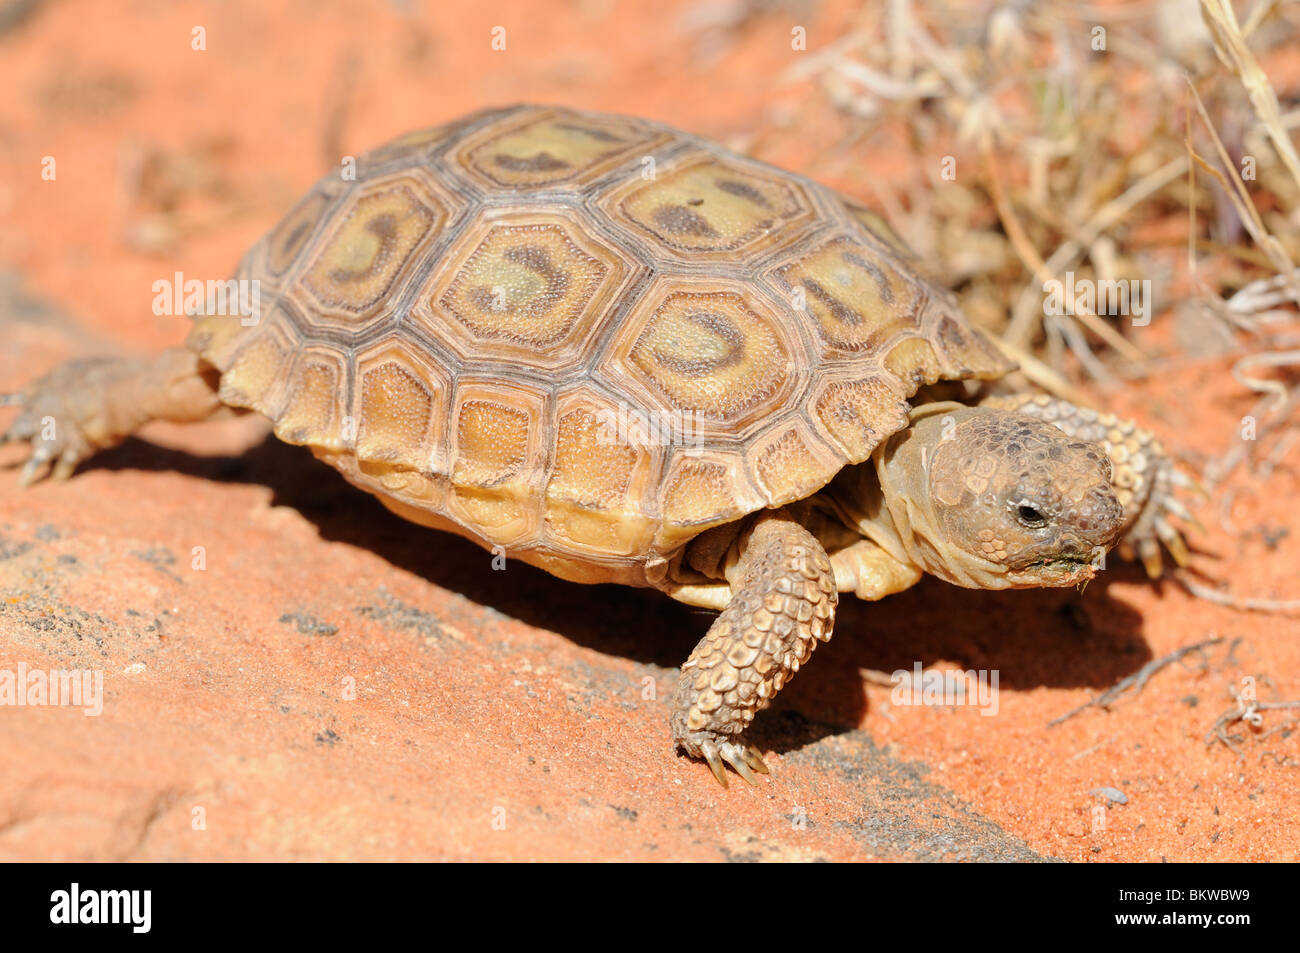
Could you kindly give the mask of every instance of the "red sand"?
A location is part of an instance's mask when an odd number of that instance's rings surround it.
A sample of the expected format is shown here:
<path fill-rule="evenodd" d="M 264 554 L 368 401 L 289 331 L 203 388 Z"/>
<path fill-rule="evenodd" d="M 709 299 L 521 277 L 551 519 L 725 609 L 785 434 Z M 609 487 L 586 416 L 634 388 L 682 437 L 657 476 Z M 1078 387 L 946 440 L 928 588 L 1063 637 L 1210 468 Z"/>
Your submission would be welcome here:
<path fill-rule="evenodd" d="M 932 581 L 879 605 L 845 604 L 835 636 L 755 729 L 774 773 L 757 788 L 720 789 L 705 770 L 670 753 L 666 720 L 678 665 L 710 621 L 655 593 L 568 585 L 518 565 L 494 574 L 477 548 L 400 522 L 304 452 L 269 441 L 256 420 L 160 428 L 85 467 L 72 481 L 22 491 L 0 479 L 0 668 L 78 666 L 105 670 L 105 713 L 91 719 L 72 709 L 0 708 L 0 858 L 596 858 L 639 859 L 1062 858 L 1072 860 L 1300 860 L 1300 753 L 1295 732 L 1264 733 L 1292 715 L 1268 711 L 1262 731 L 1243 730 L 1242 757 L 1203 739 L 1242 676 L 1257 676 L 1262 698 L 1300 699 L 1300 624 L 1292 617 L 1245 614 L 1193 599 L 1174 584 L 1151 586 L 1133 566 L 1115 566 L 1085 592 L 969 593 Z M 589 1 L 535 15 L 536 4 L 435 4 L 406 19 L 391 5 L 344 3 L 316 16 L 294 3 L 69 3 L 47 4 L 0 40 L 8 93 L 0 102 L 0 265 L 18 274 L 35 303 L 21 309 L 0 284 L 0 388 L 16 387 L 64 356 L 111 349 L 149 350 L 181 340 L 183 325 L 151 314 L 152 281 L 173 275 L 220 278 L 307 185 L 345 154 L 482 106 L 526 99 L 648 115 L 726 141 L 756 141 L 759 155 L 867 198 L 869 176 L 889 173 L 889 156 L 822 170 L 814 129 L 834 133 L 834 117 L 819 112 L 779 131 L 803 91 L 774 81 L 794 59 L 784 18 L 761 17 L 712 55 L 678 26 L 681 3 Z M 1207 506 L 1195 565 L 1241 595 L 1299 597 L 1295 451 L 1264 481 L 1240 481 L 1231 534 Z M 1219 361 L 1174 370 L 1105 400 L 1195 456 L 1224 453 L 1252 403 Z M 888 689 L 867 685 L 861 670 L 909 668 L 918 660 L 1001 672 L 999 713 L 891 706 Z M 1139 696 L 1048 729 L 1047 723 L 1153 659 L 1217 633 L 1240 643 L 1162 670 Z M 811 51 L 832 40 L 847 21 L 846 4 L 831 2 L 807 28 Z M 1128 797 L 1098 813 L 1100 786 Z M 494 25 L 506 26 L 507 51 L 490 50 Z M 193 26 L 206 27 L 207 51 L 190 50 Z M 45 155 L 57 158 L 57 181 L 40 180 Z M 191 569 L 193 547 L 205 547 L 206 570 Z"/>

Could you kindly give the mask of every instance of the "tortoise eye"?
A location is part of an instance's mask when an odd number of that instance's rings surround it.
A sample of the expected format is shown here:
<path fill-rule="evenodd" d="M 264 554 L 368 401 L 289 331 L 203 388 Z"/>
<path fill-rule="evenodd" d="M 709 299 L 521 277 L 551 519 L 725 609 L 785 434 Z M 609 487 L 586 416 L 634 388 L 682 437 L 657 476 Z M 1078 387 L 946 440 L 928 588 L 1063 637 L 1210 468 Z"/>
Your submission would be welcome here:
<path fill-rule="evenodd" d="M 1017 507 L 1017 517 L 1021 523 L 1031 527 L 1036 527 L 1044 525 L 1047 520 L 1045 514 L 1032 506 L 1023 504 Z"/>

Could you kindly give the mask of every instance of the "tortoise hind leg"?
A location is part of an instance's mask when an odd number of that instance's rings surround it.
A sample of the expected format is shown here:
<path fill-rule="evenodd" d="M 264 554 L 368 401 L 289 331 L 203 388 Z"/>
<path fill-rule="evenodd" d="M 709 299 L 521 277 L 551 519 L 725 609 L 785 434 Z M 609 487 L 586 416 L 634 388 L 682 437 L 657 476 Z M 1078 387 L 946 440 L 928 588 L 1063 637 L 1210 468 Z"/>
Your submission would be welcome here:
<path fill-rule="evenodd" d="M 32 450 L 19 480 L 24 486 L 39 480 L 51 465 L 54 479 L 67 478 L 79 463 L 101 449 L 112 447 L 153 419 L 190 423 L 208 418 L 223 407 L 217 396 L 219 373 L 187 348 L 173 348 L 151 357 L 96 358 L 68 361 L 18 392 L 0 397 L 0 406 L 19 406 L 19 414 L 0 438 L 0 444 L 29 440 Z"/>
<path fill-rule="evenodd" d="M 682 667 L 672 725 L 674 743 L 689 754 L 706 760 L 718 781 L 726 787 L 725 761 L 748 782 L 756 783 L 752 771 L 768 772 L 756 750 L 745 744 L 740 734 L 810 656 L 818 642 L 830 640 L 838 594 L 830 561 L 816 537 L 782 510 L 760 516 L 742 543 L 739 558 L 727 575 L 734 595 Z"/>

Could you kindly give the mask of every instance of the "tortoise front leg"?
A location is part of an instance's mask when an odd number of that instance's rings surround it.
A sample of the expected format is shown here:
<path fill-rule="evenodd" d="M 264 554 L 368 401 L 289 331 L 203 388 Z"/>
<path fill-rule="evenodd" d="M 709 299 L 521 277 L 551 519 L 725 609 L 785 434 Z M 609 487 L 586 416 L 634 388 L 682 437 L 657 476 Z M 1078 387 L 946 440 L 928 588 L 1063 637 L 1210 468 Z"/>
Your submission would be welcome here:
<path fill-rule="evenodd" d="M 760 516 L 742 543 L 738 560 L 726 574 L 734 595 L 682 667 L 672 726 L 673 742 L 692 756 L 706 759 L 717 781 L 727 787 L 724 760 L 751 784 L 757 783 L 750 769 L 768 773 L 758 752 L 744 743 L 741 733 L 810 656 L 818 642 L 830 639 L 838 597 L 834 573 L 826 553 L 813 534 L 781 510 Z"/>
<path fill-rule="evenodd" d="M 21 412 L 0 438 L 0 445 L 15 441 L 30 440 L 32 451 L 19 479 L 23 486 L 38 481 L 52 463 L 54 479 L 69 477 L 76 465 L 99 450 L 114 446 L 152 420 L 191 422 L 207 419 L 223 407 L 217 396 L 218 373 L 187 348 L 173 348 L 151 357 L 96 358 L 68 361 L 16 393 L 0 396 L 0 406 L 17 405 Z"/>
<path fill-rule="evenodd" d="M 1027 414 L 1052 423 L 1068 435 L 1103 445 L 1112 465 L 1112 485 L 1124 511 L 1125 528 L 1119 542 L 1120 553 L 1126 557 L 1139 556 L 1149 576 L 1155 579 L 1162 574 L 1161 542 L 1179 566 L 1186 564 L 1188 553 L 1182 534 L 1170 521 L 1171 515 L 1196 526 L 1196 521 L 1176 495 L 1177 488 L 1197 486 L 1192 480 L 1180 471 L 1155 435 L 1130 420 L 1076 405 L 1062 399 L 1039 394 L 1018 394 L 988 398 L 981 405 Z"/>

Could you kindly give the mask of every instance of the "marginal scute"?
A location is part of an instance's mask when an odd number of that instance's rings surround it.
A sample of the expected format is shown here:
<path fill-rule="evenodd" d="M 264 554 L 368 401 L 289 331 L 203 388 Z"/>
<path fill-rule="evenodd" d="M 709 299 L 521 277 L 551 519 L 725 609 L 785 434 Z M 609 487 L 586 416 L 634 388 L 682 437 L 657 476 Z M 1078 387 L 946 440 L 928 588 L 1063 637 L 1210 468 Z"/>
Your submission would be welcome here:
<path fill-rule="evenodd" d="M 893 345 L 885 356 L 883 362 L 886 369 L 906 384 L 910 393 L 919 387 L 936 382 L 942 373 L 935 350 L 926 339 L 918 337 L 908 337 Z"/>
<path fill-rule="evenodd" d="M 497 544 L 519 543 L 536 534 L 542 500 L 537 478 L 541 463 L 534 432 L 543 416 L 543 396 L 503 382 L 460 383 L 453 401 L 450 508 L 455 516 Z"/>
<path fill-rule="evenodd" d="M 945 359 L 944 373 L 954 378 L 994 378 L 1013 370 L 1016 365 L 1007 358 L 977 330 L 946 315 L 939 320 L 936 335 L 938 346 Z"/>
<path fill-rule="evenodd" d="M 245 333 L 246 329 L 238 315 L 208 314 L 196 317 L 187 340 L 187 346 L 202 356 L 215 367 L 224 368 L 228 366 L 235 350 L 247 340 Z"/>
<path fill-rule="evenodd" d="M 452 477 L 456 485 L 489 488 L 503 483 L 519 474 L 527 460 L 530 426 L 529 415 L 521 409 L 487 400 L 469 400 L 460 405 L 456 425 L 456 457 Z"/>
<path fill-rule="evenodd" d="M 382 461 L 415 469 L 427 466 L 427 455 L 424 451 L 436 400 L 428 385 L 395 360 L 389 360 L 369 368 L 361 374 L 360 394 L 361 399 L 357 433 L 356 454 L 363 460 Z"/>
<path fill-rule="evenodd" d="M 872 376 L 854 380 L 830 380 L 818 389 L 813 404 L 816 419 L 827 436 L 843 453 L 845 462 L 858 463 L 866 459 L 880 442 L 907 424 L 907 404 L 901 394 L 881 377 Z"/>
<path fill-rule="evenodd" d="M 313 351 L 300 351 L 286 387 L 285 406 L 275 420 L 275 434 L 287 443 L 299 445 L 308 444 L 320 447 L 335 449 L 342 447 L 338 416 L 340 397 L 346 391 L 336 361 Z"/>
<path fill-rule="evenodd" d="M 859 352 L 875 348 L 900 332 L 917 330 L 917 311 L 921 300 L 919 290 L 875 250 L 863 244 L 841 237 L 776 270 L 777 280 L 796 303 L 813 318 L 818 332 L 828 348 L 841 352 Z"/>
<path fill-rule="evenodd" d="M 547 487 L 547 527 L 551 535 L 574 545 L 608 553 L 631 556 L 644 548 L 653 529 L 642 499 L 650 453 L 621 439 L 618 427 L 607 409 L 581 404 L 561 414 L 557 420 L 553 469 Z"/>
<path fill-rule="evenodd" d="M 446 211 L 429 198 L 421 198 L 410 183 L 397 182 L 368 192 L 353 200 L 337 226 L 318 253 L 301 283 L 320 307 L 334 314 L 342 313 L 356 319 L 368 318 L 393 289 L 418 246 L 445 221 Z"/>
<path fill-rule="evenodd" d="M 702 528 L 734 519 L 755 508 L 750 500 L 741 497 L 757 496 L 746 492 L 748 487 L 739 467 L 726 465 L 714 459 L 703 459 L 679 453 L 676 458 L 663 485 L 661 503 L 662 518 L 669 526 Z"/>
<path fill-rule="evenodd" d="M 754 449 L 750 453 L 750 463 L 755 483 L 766 493 L 768 505 L 779 505 L 806 497 L 824 485 L 837 468 L 799 423 L 771 428 L 767 434 L 756 441 Z"/>
<path fill-rule="evenodd" d="M 460 165 L 495 185 L 507 188 L 536 188 L 589 181 L 623 161 L 646 151 L 663 136 L 635 120 L 555 109 L 493 135 L 461 152 Z"/>
<path fill-rule="evenodd" d="M 774 234 L 807 211 L 791 184 L 759 175 L 745 167 L 705 154 L 675 170 L 657 175 L 654 180 L 635 189 L 618 203 L 619 213 L 640 230 L 671 251 L 698 258 L 703 253 L 735 252 Z"/>
<path fill-rule="evenodd" d="M 290 344 L 268 324 L 261 333 L 251 338 L 244 338 L 221 378 L 219 396 L 222 402 L 231 406 L 257 409 L 269 416 L 273 415 L 274 407 L 271 400 L 283 381 L 293 356 Z"/>

